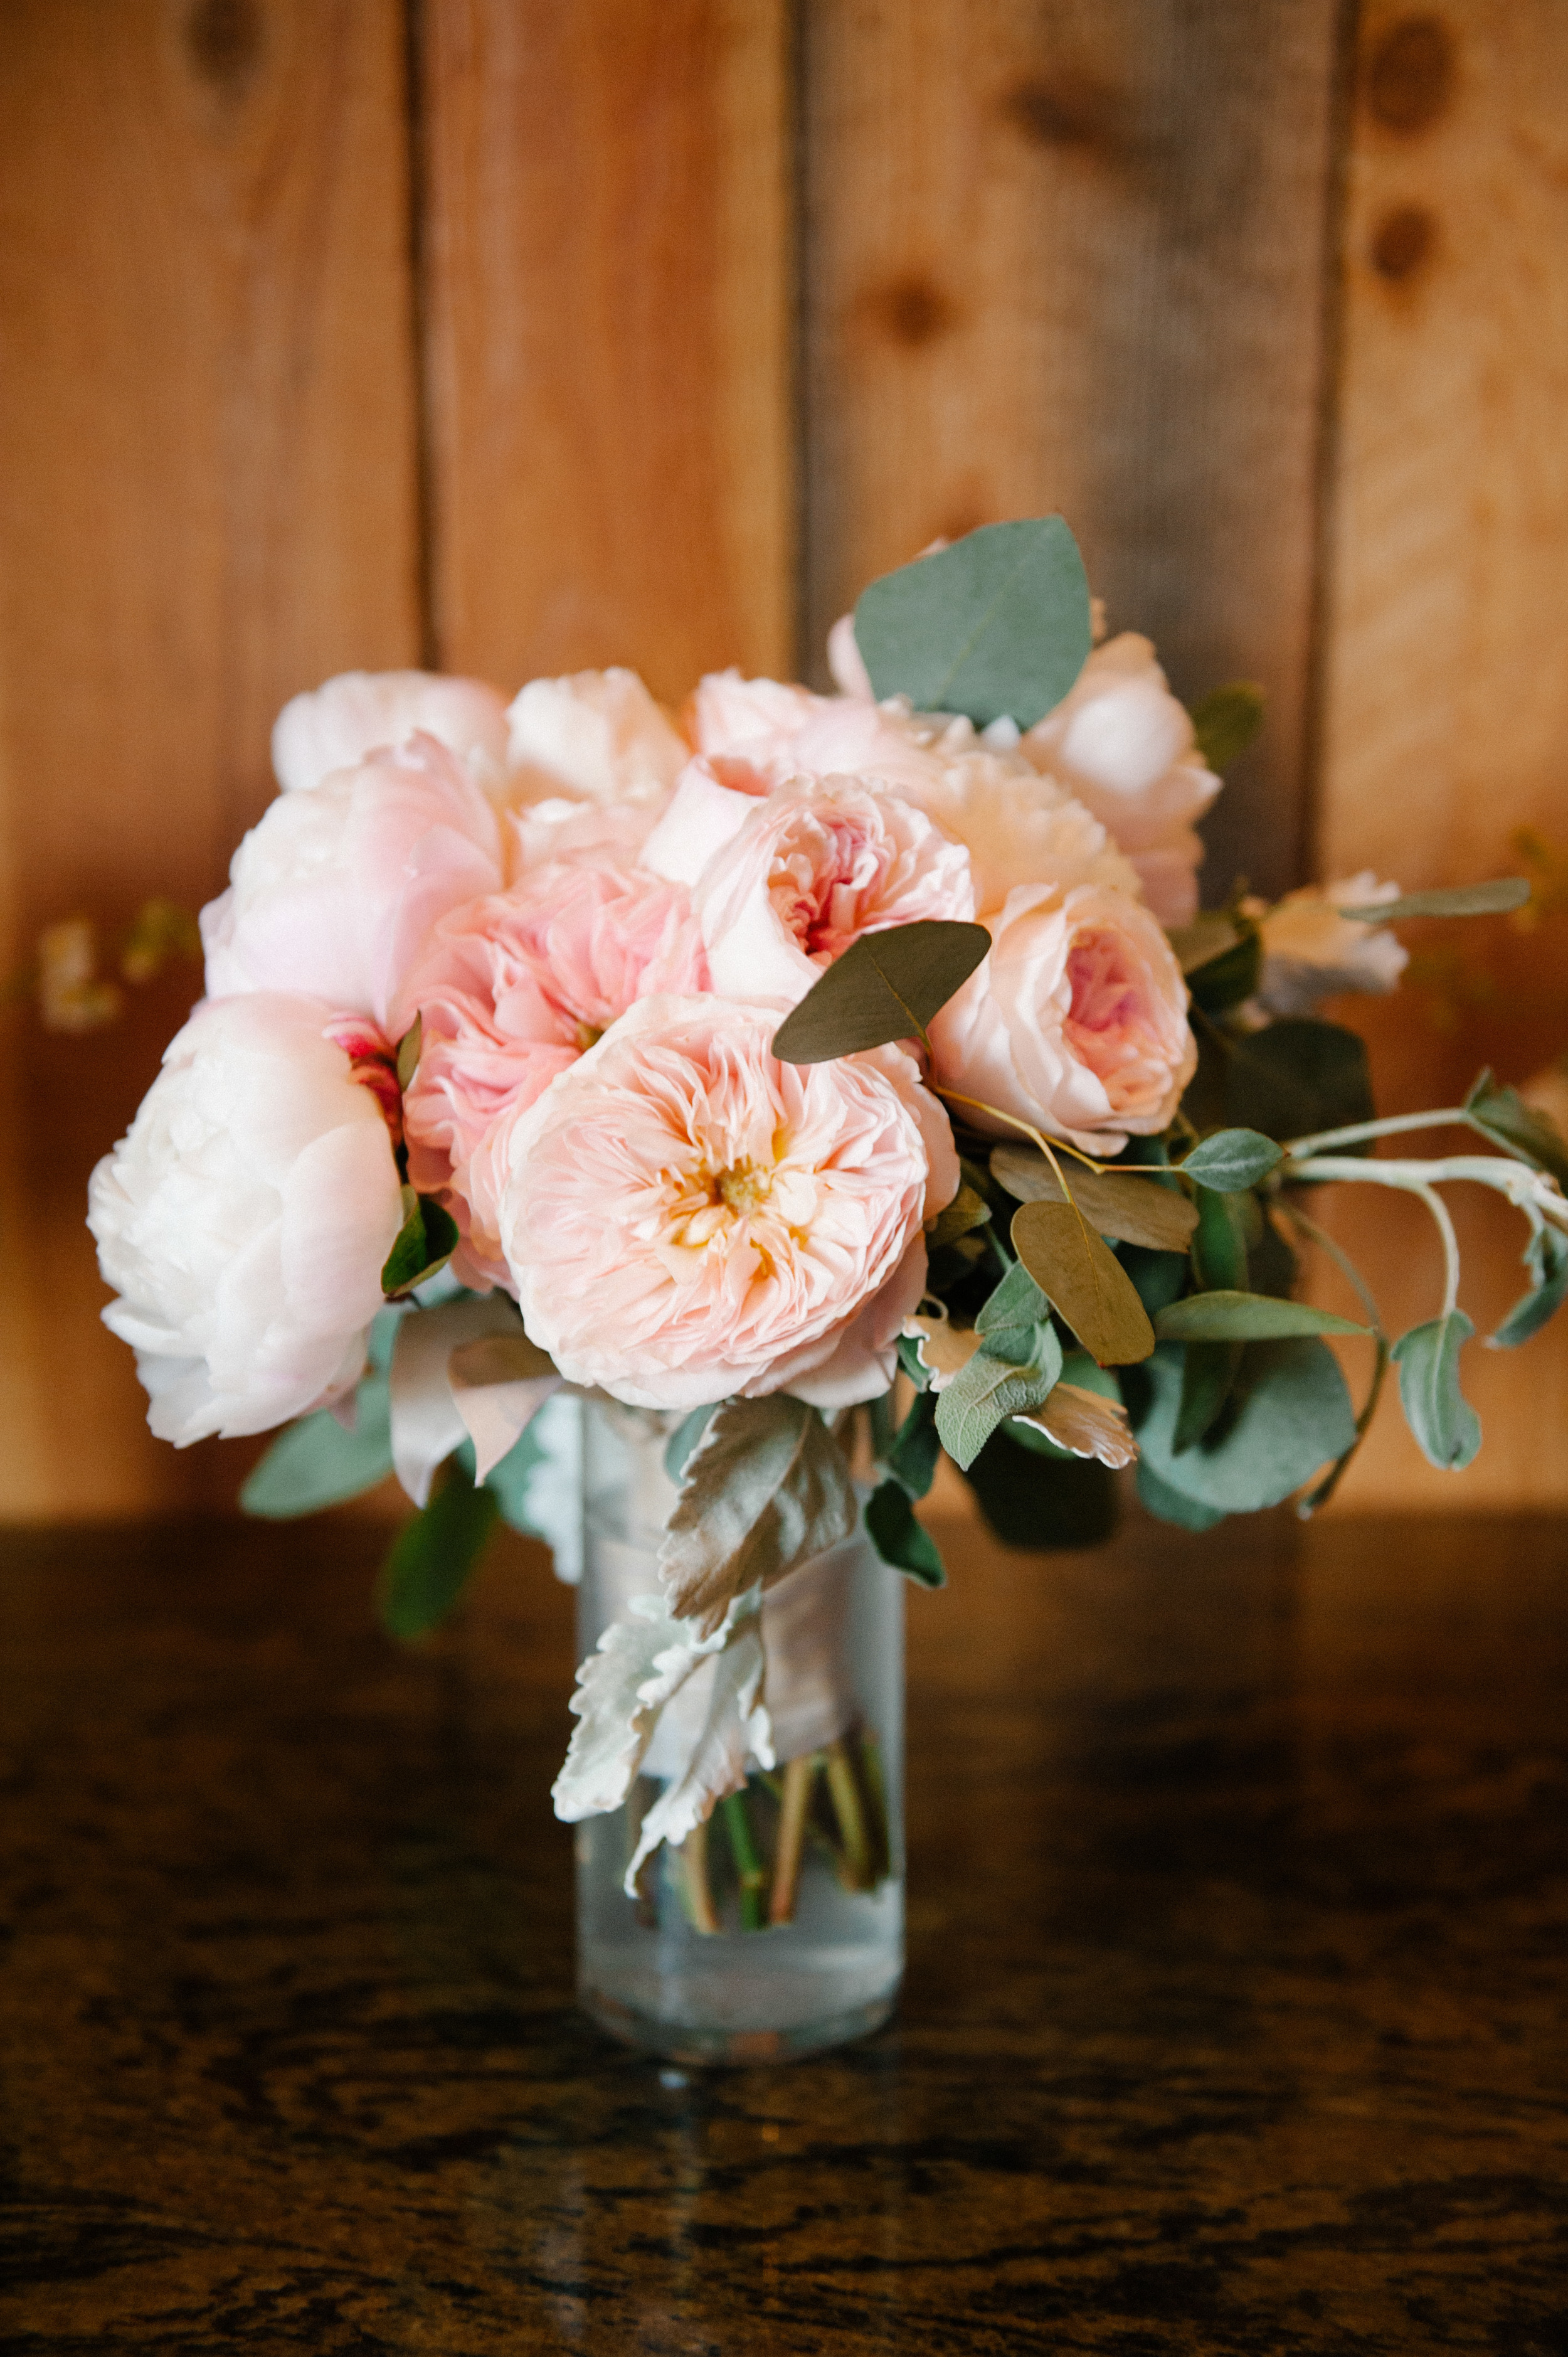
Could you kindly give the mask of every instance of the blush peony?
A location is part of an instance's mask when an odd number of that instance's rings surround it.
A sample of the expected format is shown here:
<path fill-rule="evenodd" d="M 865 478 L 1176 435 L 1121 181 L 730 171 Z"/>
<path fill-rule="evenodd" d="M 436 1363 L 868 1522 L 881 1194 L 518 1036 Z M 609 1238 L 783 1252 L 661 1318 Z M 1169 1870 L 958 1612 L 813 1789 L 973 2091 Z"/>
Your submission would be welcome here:
<path fill-rule="evenodd" d="M 364 1368 L 366 1329 L 381 1304 L 380 1273 L 403 1218 L 391 1134 L 373 1091 L 354 1080 L 349 1053 L 327 1036 L 334 1010 L 310 998 L 261 993 L 200 1005 L 173 1042 L 128 1134 L 92 1174 L 89 1217 L 104 1277 L 121 1297 L 103 1312 L 105 1323 L 135 1350 L 154 1433 L 182 1446 L 207 1436 L 256 1433 L 338 1397 Z"/>
<path fill-rule="evenodd" d="M 404 987 L 396 1019 L 400 1030 L 421 1017 L 422 1051 L 403 1106 L 413 1183 L 423 1190 L 454 1188 L 471 1253 L 485 1278 L 503 1280 L 490 1158 L 480 1151 L 500 1116 L 523 1110 L 639 998 L 656 992 L 693 993 L 707 988 L 706 961 L 685 888 L 633 872 L 560 865 L 537 870 L 507 894 L 479 899 L 444 920 Z"/>
<path fill-rule="evenodd" d="M 379 752 L 306 791 L 281 795 L 241 843 L 231 866 L 231 887 L 200 914 L 208 994 L 214 998 L 253 990 L 288 990 L 324 999 L 339 1011 L 368 1015 L 385 1030 L 403 979 L 438 919 L 467 900 L 498 890 L 504 881 L 500 830 L 489 802 L 449 749 L 427 736 L 416 736 L 403 749 Z"/>
<path fill-rule="evenodd" d="M 1167 684 L 1148 639 L 1124 632 L 1092 651 L 1069 696 L 1023 737 L 1021 748 L 1034 768 L 1056 780 L 1101 822 L 1138 871 L 1147 900 L 1164 924 L 1187 922 L 1197 909 L 1196 871 L 1204 851 L 1192 823 L 1220 790 L 1220 780 L 1208 769 L 1198 752 L 1190 718 Z"/>
<path fill-rule="evenodd" d="M 561 677 L 532 680 L 520 693 L 507 713 L 515 800 L 564 795 L 596 802 L 662 803 L 688 757 L 688 749 L 637 673 L 614 667 Z"/>
<path fill-rule="evenodd" d="M 274 765 L 280 787 L 286 792 L 309 790 L 335 772 L 356 765 L 372 752 L 403 746 L 420 732 L 446 746 L 484 784 L 499 783 L 506 767 L 508 732 L 504 701 L 496 690 L 478 681 L 414 671 L 379 673 L 350 672 L 328 680 L 319 689 L 295 696 L 285 705 L 274 725 L 272 741 Z"/>
<path fill-rule="evenodd" d="M 905 1051 L 892 1047 L 806 1069 L 778 1063 L 770 1050 L 779 1012 L 714 997 L 645 999 L 509 1127 L 499 1230 L 529 1332 L 572 1381 L 602 1387 L 632 1405 L 684 1409 L 727 1396 L 786 1390 L 827 1408 L 877 1395 L 892 1378 L 897 1333 L 925 1286 L 924 1221 L 952 1197 L 960 1175 L 949 1125 Z"/>
<path fill-rule="evenodd" d="M 993 937 L 989 957 L 929 1025 L 938 1083 L 1092 1150 L 1115 1153 L 1131 1135 L 1154 1135 L 1168 1125 L 1197 1061 L 1197 1049 L 1187 1018 L 1187 995 L 1176 960 L 1152 913 L 1122 894 L 1085 886 L 1065 892 L 1026 886 L 1010 893 L 1000 912 L 984 919 Z M 963 1105 L 964 1116 L 983 1128 L 1005 1135 L 1009 1125 Z"/>

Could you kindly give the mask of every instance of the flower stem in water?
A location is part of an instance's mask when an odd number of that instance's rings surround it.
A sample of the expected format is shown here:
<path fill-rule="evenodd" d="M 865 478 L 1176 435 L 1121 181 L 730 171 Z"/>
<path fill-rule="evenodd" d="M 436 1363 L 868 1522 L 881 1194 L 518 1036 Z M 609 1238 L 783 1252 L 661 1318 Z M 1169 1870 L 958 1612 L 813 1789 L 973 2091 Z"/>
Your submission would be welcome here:
<path fill-rule="evenodd" d="M 764 1927 L 762 1895 L 768 1878 L 754 1845 L 743 1792 L 737 1791 L 726 1796 L 719 1806 L 735 1859 L 737 1878 L 742 1931 L 758 1931 Z"/>
<path fill-rule="evenodd" d="M 827 1747 L 822 1754 L 828 1791 L 843 1844 L 842 1880 L 849 1889 L 871 1889 L 875 1877 L 871 1846 L 860 1791 L 847 1747 L 841 1738 Z"/>
<path fill-rule="evenodd" d="M 693 1926 L 702 1934 L 715 1934 L 721 1928 L 708 1878 L 708 1828 L 705 1823 L 695 1826 L 687 1835 L 678 1853 L 682 1895 Z"/>
<path fill-rule="evenodd" d="M 814 1752 L 789 1760 L 784 1769 L 779 1799 L 779 1815 L 768 1916 L 772 1925 L 786 1924 L 793 1920 L 812 1789 L 822 1755 Z"/>

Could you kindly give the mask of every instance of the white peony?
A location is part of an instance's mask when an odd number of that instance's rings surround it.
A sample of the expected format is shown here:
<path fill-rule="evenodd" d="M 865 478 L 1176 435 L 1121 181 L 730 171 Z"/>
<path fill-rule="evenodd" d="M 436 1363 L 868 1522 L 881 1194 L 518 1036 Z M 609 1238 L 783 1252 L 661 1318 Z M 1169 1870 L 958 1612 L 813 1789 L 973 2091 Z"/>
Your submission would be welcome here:
<path fill-rule="evenodd" d="M 135 1350 L 154 1433 L 181 1447 L 210 1434 L 256 1433 L 337 1398 L 356 1382 L 364 1366 L 366 1329 L 381 1303 L 380 1273 L 403 1221 L 401 1189 L 390 1133 L 373 1092 L 352 1079 L 349 1055 L 325 1034 L 334 1010 L 307 997 L 257 994 L 200 1004 L 173 1042 L 128 1134 L 92 1173 L 89 1218 L 104 1278 L 122 1297 L 103 1311 L 105 1324 Z"/>
<path fill-rule="evenodd" d="M 416 732 L 428 735 L 446 746 L 483 784 L 499 780 L 505 770 L 508 738 L 505 706 L 500 694 L 482 682 L 415 671 L 380 673 L 351 672 L 337 675 L 314 691 L 296 695 L 285 705 L 274 725 L 272 740 L 274 766 L 281 788 L 286 791 L 308 791 L 335 772 L 355 766 L 372 751 L 403 746 Z"/>
<path fill-rule="evenodd" d="M 506 879 L 498 817 L 485 795 L 446 747 L 418 735 L 403 749 L 377 753 L 305 792 L 281 794 L 242 842 L 231 865 L 231 888 L 200 913 L 208 996 L 219 998 L 253 990 L 295 991 L 326 1000 L 335 1012 L 364 1014 L 386 1029 L 401 983 L 439 918 L 470 899 L 499 891 Z"/>
<path fill-rule="evenodd" d="M 1170 926 L 1189 920 L 1197 908 L 1196 871 L 1204 851 L 1192 823 L 1219 791 L 1221 780 L 1202 762 L 1187 712 L 1171 693 L 1149 640 L 1124 632 L 1093 651 L 1069 695 L 1021 739 L 1021 751 L 1038 772 L 1056 780 L 1100 820 L 1138 870 L 1145 897 L 1160 921 Z"/>

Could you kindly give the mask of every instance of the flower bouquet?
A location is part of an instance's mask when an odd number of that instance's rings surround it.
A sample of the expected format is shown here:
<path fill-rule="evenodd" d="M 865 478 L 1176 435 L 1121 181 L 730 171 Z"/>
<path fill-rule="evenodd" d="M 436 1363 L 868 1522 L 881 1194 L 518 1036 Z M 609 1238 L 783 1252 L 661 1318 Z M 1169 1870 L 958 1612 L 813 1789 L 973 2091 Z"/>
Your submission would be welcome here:
<path fill-rule="evenodd" d="M 1458 1251 L 1439 1184 L 1464 1178 L 1499 1191 L 1525 1222 L 1529 1290 L 1491 1341 L 1521 1342 L 1568 1292 L 1568 1147 L 1548 1122 L 1484 1074 L 1462 1106 L 1379 1121 L 1359 1039 L 1316 1013 L 1325 996 L 1397 981 L 1400 919 L 1516 906 L 1515 882 L 1406 896 L 1372 877 L 1197 914 L 1196 821 L 1258 716 L 1255 690 L 1223 688 L 1189 716 L 1138 636 L 1101 641 L 1078 549 L 1059 517 L 989 526 L 871 585 L 832 638 L 834 695 L 730 672 L 702 680 L 677 721 L 624 669 L 530 682 L 510 706 L 481 683 L 412 673 L 342 676 L 285 707 L 273 737 L 280 794 L 235 853 L 229 888 L 201 914 L 207 987 L 125 1137 L 93 1175 L 90 1222 L 161 1435 L 177 1444 L 288 1426 L 243 1491 L 253 1512 L 310 1512 L 396 1473 L 417 1510 L 392 1547 L 380 1598 L 390 1629 L 415 1636 L 449 1609 L 498 1520 L 547 1537 L 582 1596 L 577 1723 L 554 1799 L 578 1825 L 582 1991 L 601 2020 L 662 2051 L 718 2056 L 800 2050 L 881 2019 L 900 1973 L 900 1577 L 940 1585 L 938 1548 L 915 1512 L 946 1451 L 1002 1539 L 1026 1546 L 1092 1544 L 1111 1528 L 1122 1468 L 1152 1513 L 1190 1529 L 1334 1489 L 1369 1424 L 1391 1359 L 1414 1436 L 1438 1465 L 1466 1464 L 1480 1435 L 1462 1392 Z M 1401 1188 L 1431 1211 L 1446 1270 L 1431 1318 L 1390 1343 L 1370 1292 L 1305 1208 L 1326 1182 Z M 1354 1320 L 1293 1297 L 1304 1238 L 1340 1263 L 1361 1306 Z M 1380 1138 L 1462 1125 L 1483 1149 L 1438 1160 L 1384 1157 Z M 1367 1337 L 1372 1373 L 1358 1413 L 1328 1337 Z"/>

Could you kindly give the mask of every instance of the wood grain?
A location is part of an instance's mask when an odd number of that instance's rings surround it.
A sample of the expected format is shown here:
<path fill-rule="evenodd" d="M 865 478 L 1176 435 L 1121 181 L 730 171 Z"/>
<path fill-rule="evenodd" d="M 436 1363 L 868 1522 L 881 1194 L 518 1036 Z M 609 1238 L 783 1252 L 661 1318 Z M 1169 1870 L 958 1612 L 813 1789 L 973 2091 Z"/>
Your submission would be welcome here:
<path fill-rule="evenodd" d="M 270 795 L 269 726 L 285 697 L 338 668 L 407 662 L 418 647 L 403 17 L 391 0 L 204 0 L 178 9 L 147 1 L 12 0 L 0 27 L 0 843 L 5 972 L 23 963 L 39 923 L 78 907 L 114 924 L 154 891 L 196 905 L 220 886 L 234 843 Z M 231 1496 L 235 1466 L 216 1445 L 183 1458 L 149 1437 L 129 1354 L 95 1322 L 103 1296 L 82 1222 L 87 1171 L 127 1123 L 199 982 L 189 968 L 150 994 L 126 1027 L 86 1039 L 39 1039 L 22 1014 L 7 1012 L 1 1208 L 10 1275 L 0 1313 L 0 1512 L 100 1512 L 200 1493 Z"/>
<path fill-rule="evenodd" d="M 1370 866 L 1409 887 L 1518 871 L 1514 830 L 1532 824 L 1568 848 L 1568 15 L 1552 0 L 1469 0 L 1437 11 L 1372 7 L 1363 25 L 1350 158 L 1337 490 L 1332 511 L 1332 630 L 1327 643 L 1320 859 L 1326 876 Z M 1486 1060 L 1517 1082 L 1568 1044 L 1568 918 L 1522 936 L 1503 923 L 1411 932 L 1428 967 L 1461 961 L 1458 976 L 1382 1006 L 1346 1006 L 1372 1040 L 1380 1099 L 1391 1110 L 1456 1100 Z M 1568 1500 L 1568 1333 L 1560 1323 L 1516 1353 L 1466 1352 L 1466 1380 L 1486 1431 L 1482 1454 L 1459 1482 L 1424 1464 L 1394 1412 L 1385 1413 L 1347 1491 L 1347 1503 L 1465 1506 Z M 1420 1209 L 1353 1195 L 1333 1205 L 1333 1230 L 1378 1278 L 1395 1329 L 1433 1314 L 1440 1281 L 1437 1244 Z M 1482 1331 L 1523 1288 L 1519 1222 L 1474 1196 L 1461 1202 L 1467 1306 Z"/>
<path fill-rule="evenodd" d="M 726 665 L 788 673 L 794 655 L 787 8 L 770 0 L 426 0 L 424 90 L 435 633 L 443 663 L 515 685 L 526 677 L 622 661 L 640 669 L 657 694 L 678 702 L 703 670 Z"/>
<path fill-rule="evenodd" d="M 814 0 L 805 14 L 808 649 L 872 576 L 913 555 L 929 538 L 1013 514 L 1060 508 L 1077 531 L 1112 626 L 1149 631 L 1184 697 L 1240 674 L 1262 680 L 1271 697 L 1269 724 L 1210 823 L 1209 892 L 1221 897 L 1240 866 L 1265 890 L 1300 880 L 1324 340 L 1323 296 L 1341 16 L 1332 0 L 1158 7 L 1121 0 Z"/>

